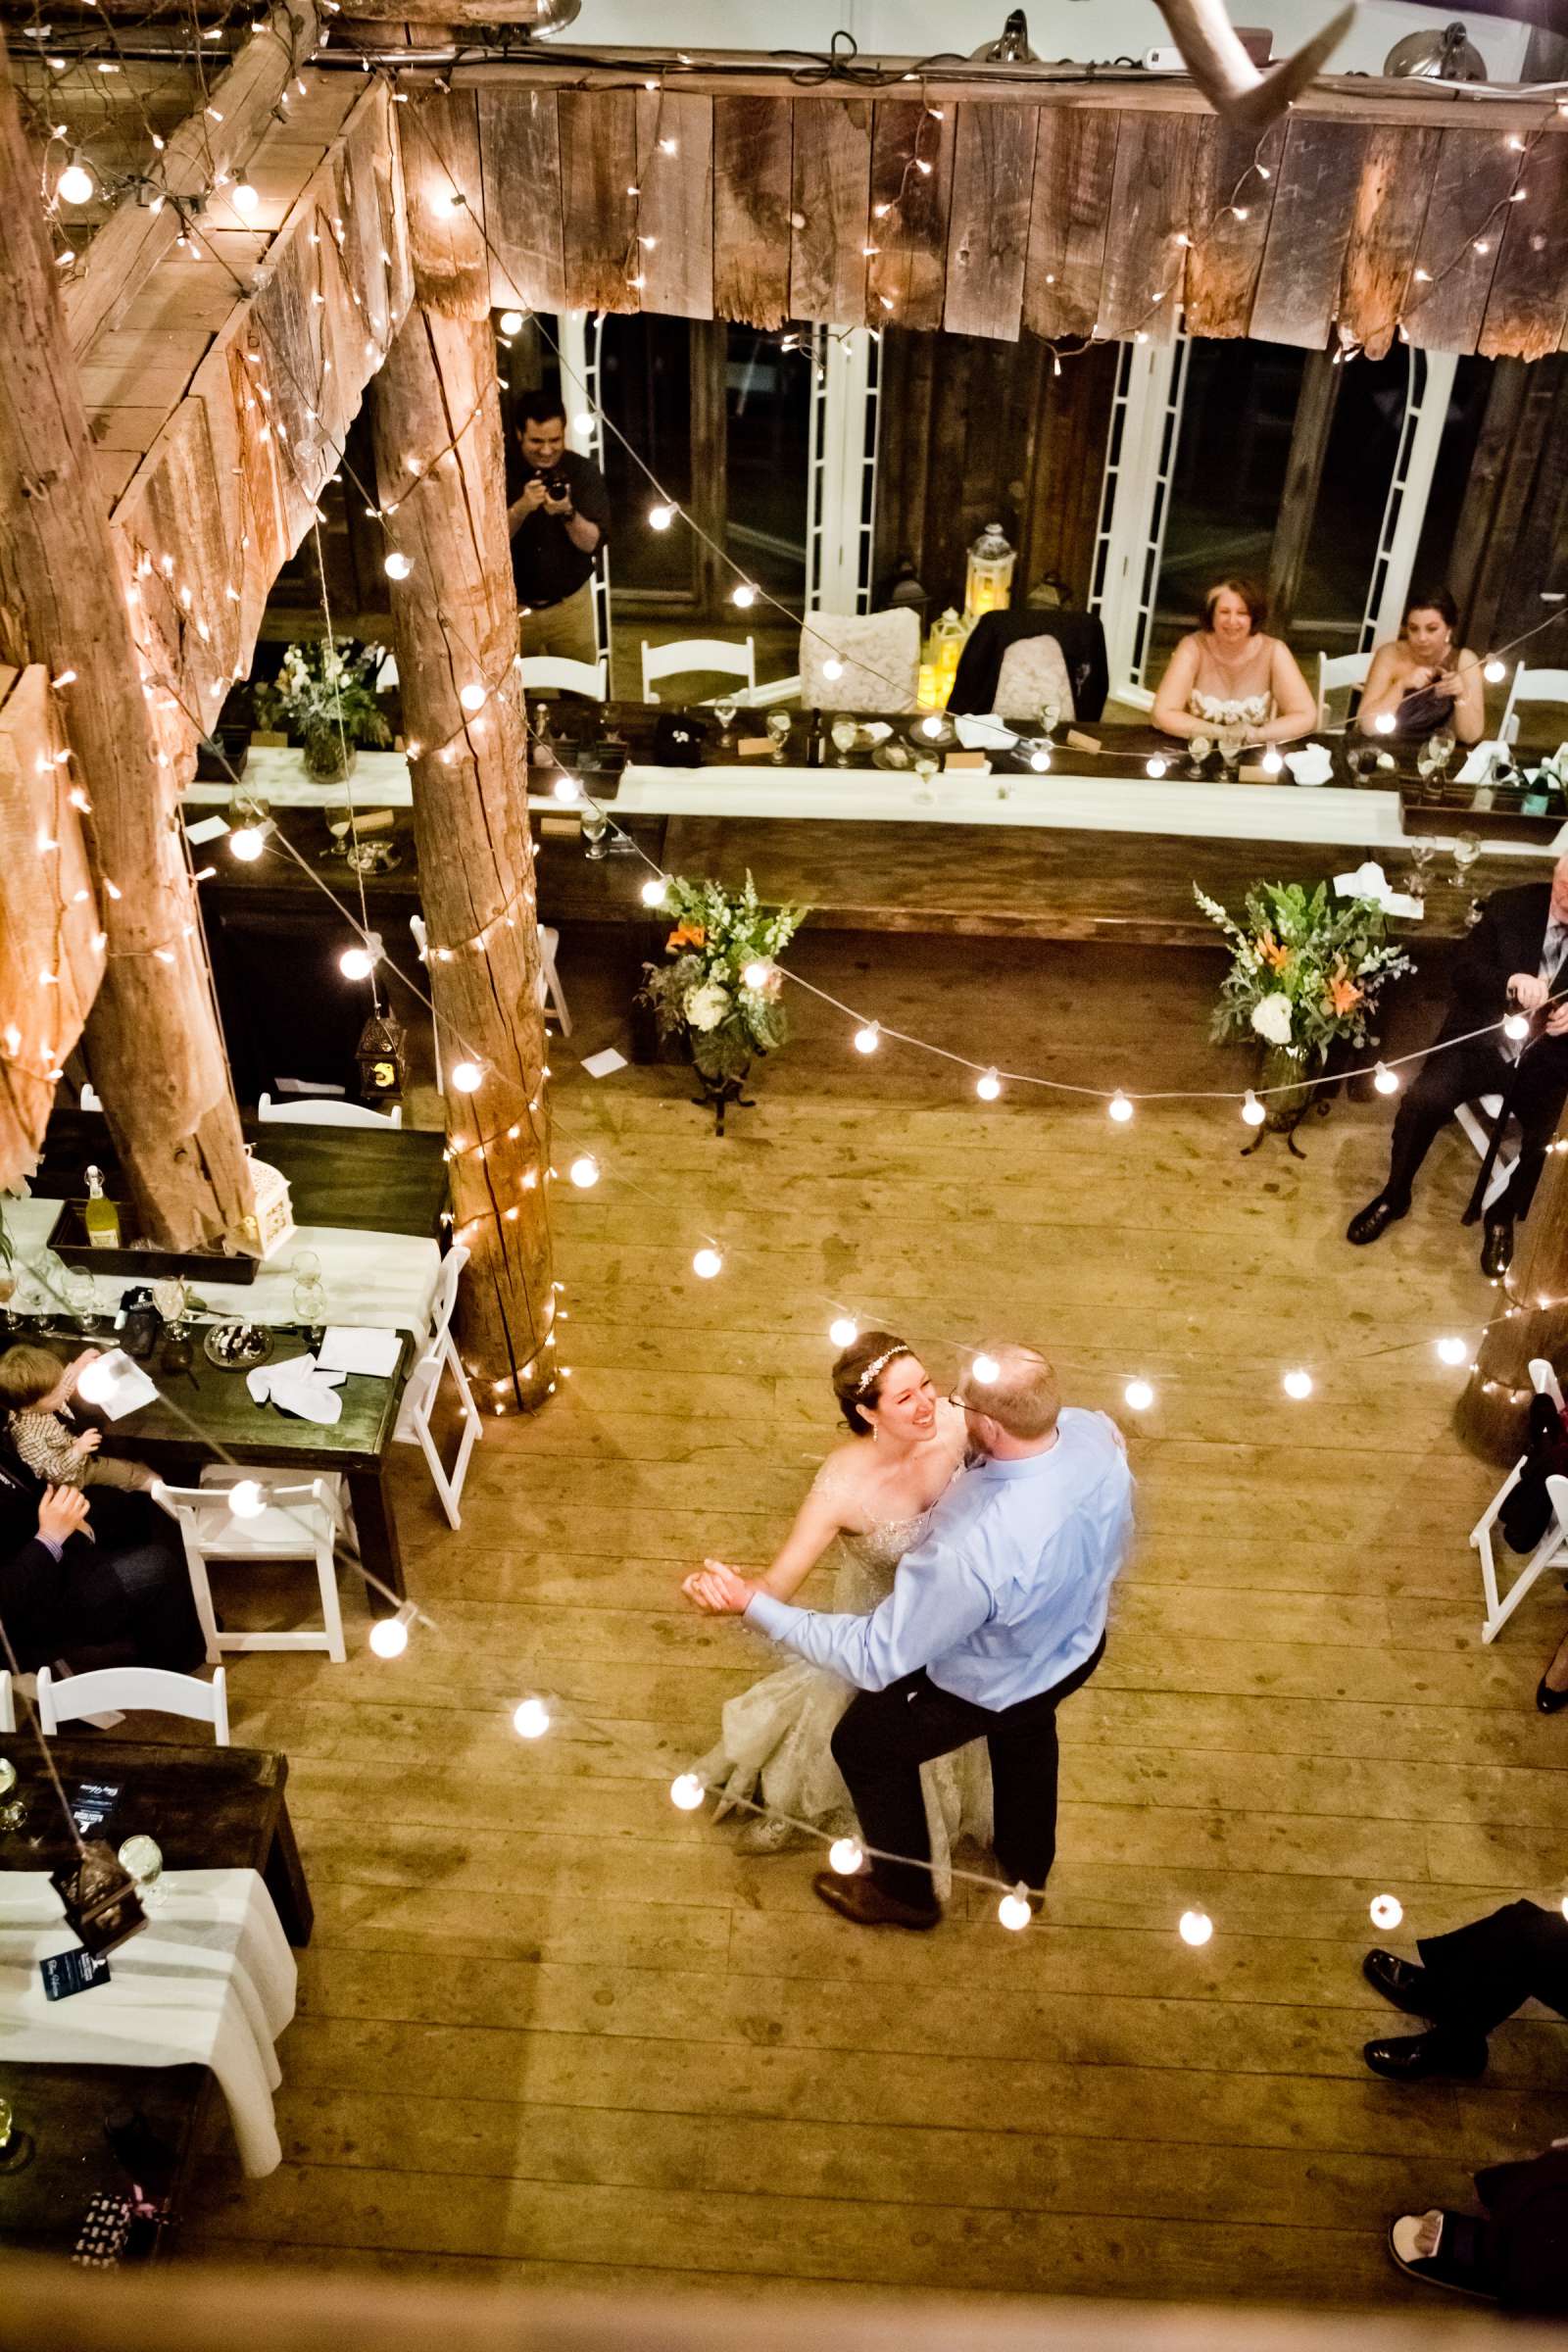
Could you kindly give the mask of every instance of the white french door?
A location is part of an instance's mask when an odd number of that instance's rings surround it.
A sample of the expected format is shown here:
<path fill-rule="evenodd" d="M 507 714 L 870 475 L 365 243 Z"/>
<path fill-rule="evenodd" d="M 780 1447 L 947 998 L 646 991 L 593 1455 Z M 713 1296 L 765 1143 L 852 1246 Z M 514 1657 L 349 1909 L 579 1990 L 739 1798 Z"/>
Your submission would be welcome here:
<path fill-rule="evenodd" d="M 871 329 L 833 330 L 820 326 L 812 329 L 809 353 L 812 374 L 808 459 L 807 609 L 848 614 L 869 609 L 880 402 L 881 340 Z"/>

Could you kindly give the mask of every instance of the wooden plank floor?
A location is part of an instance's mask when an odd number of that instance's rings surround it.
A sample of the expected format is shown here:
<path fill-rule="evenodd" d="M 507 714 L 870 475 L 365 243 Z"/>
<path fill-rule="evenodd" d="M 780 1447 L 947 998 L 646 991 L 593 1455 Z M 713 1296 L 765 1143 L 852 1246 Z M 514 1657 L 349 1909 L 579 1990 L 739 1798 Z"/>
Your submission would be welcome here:
<path fill-rule="evenodd" d="M 1519 1892 L 1559 1895 L 1568 1811 L 1564 1731 L 1530 1703 L 1563 1605 L 1549 1579 L 1489 1650 L 1466 1532 L 1497 1474 L 1460 1451 L 1448 1429 L 1456 1379 L 1430 1351 L 1377 1352 L 1483 1317 L 1492 1298 L 1455 1220 L 1474 1169 L 1456 1133 L 1442 1138 L 1414 1215 L 1374 1251 L 1349 1251 L 1342 1228 L 1385 1163 L 1387 1108 L 1336 1108 L 1293 1161 L 1275 1142 L 1245 1162 L 1233 1112 L 1191 1105 L 1145 1111 L 1123 1132 L 1093 1108 L 1010 1097 L 989 1113 L 935 1064 L 852 1054 L 842 1023 L 817 1006 L 720 1145 L 674 1069 L 627 1071 L 595 1088 L 556 1054 L 561 1152 L 587 1140 L 655 1197 L 616 1184 L 560 1199 L 562 1393 L 543 1417 L 490 1425 L 470 1466 L 462 1534 L 445 1532 L 412 1453 L 401 1493 L 414 1587 L 440 1624 L 396 1663 L 255 1657 L 232 1662 L 235 1739 L 282 1745 L 319 1920 L 282 2057 L 282 2171 L 245 2184 L 220 2140 L 187 2251 L 534 2281 L 781 2291 L 958 2289 L 1366 2304 L 1405 2298 L 1380 2243 L 1391 2212 L 1462 2197 L 1472 2166 L 1568 2130 L 1568 2039 L 1541 2014 L 1502 2031 L 1485 2085 L 1397 2090 L 1364 2072 L 1359 2044 L 1395 2022 L 1358 1976 L 1373 1893 L 1399 1893 L 1410 1940 Z M 737 1858 L 730 1828 L 673 1811 L 667 1780 L 711 1738 L 721 1700 L 768 1663 L 755 1639 L 685 1610 L 676 1579 L 706 1549 L 760 1563 L 831 1437 L 826 1295 L 908 1333 L 946 1379 L 961 1345 L 1016 1334 L 1050 1346 L 1075 1401 L 1113 1406 L 1135 1371 L 1158 1383 L 1158 1404 L 1133 1432 L 1142 1529 L 1101 1674 L 1064 1712 L 1063 1842 L 1043 1927 L 1009 1936 L 976 1896 L 928 1938 L 858 1934 L 813 1902 L 808 1857 Z M 803 941 L 801 968 L 890 1021 L 1079 1080 L 1235 1084 L 1241 1064 L 1203 1042 L 1211 961 L 985 942 Z M 564 967 L 585 1054 L 616 1033 L 581 954 Z M 536 1688 L 581 1711 L 537 1746 L 512 1736 L 510 1708 Z M 708 1231 L 732 1251 L 716 1283 L 693 1280 L 689 1254 Z M 1213 1915 L 1212 1944 L 1190 1952 L 1174 1930 L 1190 1902 Z M 1309 1404 L 1283 1399 L 1279 1371 L 1302 1360 L 1320 1376 Z"/>

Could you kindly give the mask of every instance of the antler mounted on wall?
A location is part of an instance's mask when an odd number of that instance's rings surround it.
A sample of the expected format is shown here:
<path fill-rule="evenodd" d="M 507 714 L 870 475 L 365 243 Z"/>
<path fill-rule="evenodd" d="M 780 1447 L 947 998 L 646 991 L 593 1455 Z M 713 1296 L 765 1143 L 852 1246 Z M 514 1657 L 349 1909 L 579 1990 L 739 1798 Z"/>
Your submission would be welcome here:
<path fill-rule="evenodd" d="M 1217 113 L 1230 122 L 1261 131 L 1307 87 L 1350 26 L 1356 12 L 1353 0 L 1292 57 L 1261 73 L 1250 60 L 1221 0 L 1156 0 L 1192 76 Z"/>

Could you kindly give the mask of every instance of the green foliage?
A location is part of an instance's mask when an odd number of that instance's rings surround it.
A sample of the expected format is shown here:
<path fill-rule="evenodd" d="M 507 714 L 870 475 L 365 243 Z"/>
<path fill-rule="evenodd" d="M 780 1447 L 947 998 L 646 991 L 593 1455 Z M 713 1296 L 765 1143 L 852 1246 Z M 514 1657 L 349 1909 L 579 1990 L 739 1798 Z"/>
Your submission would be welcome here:
<path fill-rule="evenodd" d="M 1326 882 L 1309 888 L 1300 884 L 1258 884 L 1247 893 L 1245 925 L 1194 884 L 1197 903 L 1231 942 L 1234 953 L 1210 1029 L 1215 1039 L 1255 1036 L 1303 1063 L 1314 1054 L 1322 1061 L 1335 1039 L 1348 1039 L 1359 1048 L 1378 1041 L 1368 1026 L 1385 981 L 1414 967 L 1404 951 L 1387 943 L 1385 914 L 1376 901 L 1341 899 Z"/>
<path fill-rule="evenodd" d="M 715 1082 L 740 1076 L 754 1056 L 777 1051 L 786 1041 L 789 1026 L 775 960 L 805 917 L 806 908 L 765 907 L 759 900 L 749 871 L 742 891 L 732 894 L 715 882 L 670 877 L 660 906 L 674 919 L 665 949 L 675 959 L 664 966 L 647 965 L 643 999 L 653 1004 L 661 1037 L 683 1035 L 698 1070 Z M 747 987 L 742 975 L 753 962 L 769 966 L 761 986 Z"/>
<path fill-rule="evenodd" d="M 370 680 L 383 649 L 373 646 L 357 649 L 350 639 L 292 644 L 287 648 L 276 684 L 257 686 L 254 698 L 258 714 L 270 728 L 280 725 L 301 736 L 341 730 L 349 746 L 385 745 L 392 741 L 392 730 L 377 702 Z"/>

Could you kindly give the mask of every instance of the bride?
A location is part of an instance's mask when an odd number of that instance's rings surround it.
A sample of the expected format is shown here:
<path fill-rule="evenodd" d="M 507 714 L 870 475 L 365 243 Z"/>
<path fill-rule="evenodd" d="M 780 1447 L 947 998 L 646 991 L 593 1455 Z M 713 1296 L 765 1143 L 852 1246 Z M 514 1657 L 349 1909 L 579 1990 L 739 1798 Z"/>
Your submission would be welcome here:
<path fill-rule="evenodd" d="M 832 1609 L 868 1615 L 889 1592 L 900 1558 L 923 1540 L 932 1510 L 961 1467 L 966 1447 L 963 1415 L 938 1396 L 924 1366 L 906 1343 L 885 1331 L 861 1334 L 834 1362 L 831 1377 L 839 1408 L 854 1435 L 826 1456 L 783 1545 L 760 1581 L 762 1589 L 788 1602 L 830 1545 L 838 1550 Z M 760 1796 L 768 1809 L 743 1828 L 737 1848 L 748 1853 L 777 1852 L 801 1839 L 782 1814 L 823 1829 L 853 1828 L 853 1809 L 828 1742 L 854 1692 L 828 1670 L 795 1658 L 724 1704 L 719 1741 L 694 1768 L 722 1797 L 719 1816 L 738 1798 Z M 990 1760 L 983 1740 L 922 1767 L 936 1894 L 945 1900 L 951 1887 L 951 1849 L 963 1834 L 989 1845 L 992 1828 Z M 691 1594 L 696 1574 L 682 1586 Z"/>

